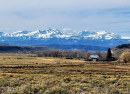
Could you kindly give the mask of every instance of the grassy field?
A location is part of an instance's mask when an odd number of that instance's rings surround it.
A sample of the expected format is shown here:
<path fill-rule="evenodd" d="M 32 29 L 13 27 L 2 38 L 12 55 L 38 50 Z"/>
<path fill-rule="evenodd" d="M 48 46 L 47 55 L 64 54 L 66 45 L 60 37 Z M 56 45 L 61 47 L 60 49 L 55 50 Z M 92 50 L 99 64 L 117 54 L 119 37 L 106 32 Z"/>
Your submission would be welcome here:
<path fill-rule="evenodd" d="M 38 57 L 37 58 L 35 54 L 0 54 L 0 94 L 130 94 L 130 63 L 119 63 L 121 64 L 114 62 L 96 62 L 80 60 L 68 59 L 54 58 Z"/>

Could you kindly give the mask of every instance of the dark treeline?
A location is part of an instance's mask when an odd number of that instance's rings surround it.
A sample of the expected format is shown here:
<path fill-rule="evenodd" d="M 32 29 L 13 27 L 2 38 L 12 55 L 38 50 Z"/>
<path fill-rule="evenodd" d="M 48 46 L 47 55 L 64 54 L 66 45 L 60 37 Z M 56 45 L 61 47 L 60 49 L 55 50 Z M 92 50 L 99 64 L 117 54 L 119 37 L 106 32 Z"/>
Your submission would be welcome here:
<path fill-rule="evenodd" d="M 81 59 L 89 59 L 89 56 L 92 55 L 97 55 L 102 59 L 106 59 L 106 55 L 108 55 L 104 52 L 96 51 L 98 52 L 80 52 L 66 51 L 46 51 L 44 52 L 35 52 L 35 54 L 39 57 L 55 57 L 64 58 L 68 58 Z"/>

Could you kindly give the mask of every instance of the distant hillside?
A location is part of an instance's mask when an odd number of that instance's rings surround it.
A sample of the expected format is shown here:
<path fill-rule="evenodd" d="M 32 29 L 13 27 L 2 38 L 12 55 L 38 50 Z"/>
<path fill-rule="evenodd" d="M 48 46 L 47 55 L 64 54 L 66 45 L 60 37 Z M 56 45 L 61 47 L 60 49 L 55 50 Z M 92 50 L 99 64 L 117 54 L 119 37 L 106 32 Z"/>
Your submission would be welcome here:
<path fill-rule="evenodd" d="M 61 50 L 70 51 L 85 51 L 83 52 L 92 51 L 107 51 L 108 49 L 108 47 L 92 46 L 90 45 L 62 45 L 56 44 L 53 44 L 49 45 L 41 45 L 44 46 L 56 48 Z"/>
<path fill-rule="evenodd" d="M 130 51 L 130 44 L 121 44 L 123 45 L 116 46 L 112 51 L 113 54 L 118 57 L 125 51 L 127 50 Z"/>
<path fill-rule="evenodd" d="M 33 46 L 15 46 L 5 45 L 1 44 L 0 47 L 0 52 L 13 53 L 19 53 L 31 51 L 56 51 L 59 49 L 49 47 L 45 47 Z"/>
<path fill-rule="evenodd" d="M 7 44 L 0 44 L 0 46 L 10 46 Z"/>
<path fill-rule="evenodd" d="M 120 48 L 121 49 L 126 48 L 130 49 L 130 44 L 123 44 L 118 46 L 115 48 Z"/>

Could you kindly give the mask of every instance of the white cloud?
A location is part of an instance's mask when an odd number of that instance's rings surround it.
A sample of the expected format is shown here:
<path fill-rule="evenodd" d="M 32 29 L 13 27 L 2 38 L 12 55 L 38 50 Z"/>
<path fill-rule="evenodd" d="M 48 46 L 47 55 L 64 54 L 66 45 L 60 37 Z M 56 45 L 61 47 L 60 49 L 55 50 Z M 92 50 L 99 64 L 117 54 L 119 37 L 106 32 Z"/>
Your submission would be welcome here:
<path fill-rule="evenodd" d="M 130 26 L 129 28 L 130 22 L 130 0 L 1 0 L 0 3 L 0 28 L 5 28 L 9 27 L 10 29 L 19 30 L 23 29 L 24 30 L 33 30 L 50 28 L 54 28 L 61 29 L 65 27 L 68 27 L 72 29 L 68 30 L 62 29 L 66 32 L 75 32 L 72 30 L 85 30 L 85 29 L 98 31 L 99 30 L 113 31 L 122 30 L 130 30 Z"/>
<path fill-rule="evenodd" d="M 1 8 L 0 9 L 2 11 L 7 11 L 11 10 L 14 11 L 18 10 L 22 11 L 27 10 L 37 10 L 39 9 L 55 11 L 63 11 L 61 10 L 66 11 L 64 10 L 71 11 L 79 10 L 90 9 L 103 9 L 114 8 L 118 8 L 129 7 L 130 5 L 130 0 L 1 0 L 0 3 Z"/>

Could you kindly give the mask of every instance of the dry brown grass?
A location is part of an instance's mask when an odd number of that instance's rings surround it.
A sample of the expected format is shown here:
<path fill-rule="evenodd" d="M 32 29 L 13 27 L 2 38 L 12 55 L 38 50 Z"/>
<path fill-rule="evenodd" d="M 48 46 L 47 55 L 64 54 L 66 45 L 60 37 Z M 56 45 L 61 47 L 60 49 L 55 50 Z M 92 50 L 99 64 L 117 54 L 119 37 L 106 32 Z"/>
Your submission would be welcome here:
<path fill-rule="evenodd" d="M 73 94 L 80 93 L 84 94 L 86 93 L 93 94 L 91 93 L 98 94 L 121 94 L 119 93 L 129 94 L 130 92 L 130 64 L 128 63 L 123 64 L 125 63 L 108 62 L 88 62 L 81 60 L 76 60 L 72 59 L 68 60 L 68 59 L 44 57 L 28 57 L 30 56 L 34 56 L 36 55 L 24 54 L 0 54 L 0 93 L 3 94 Z"/>

